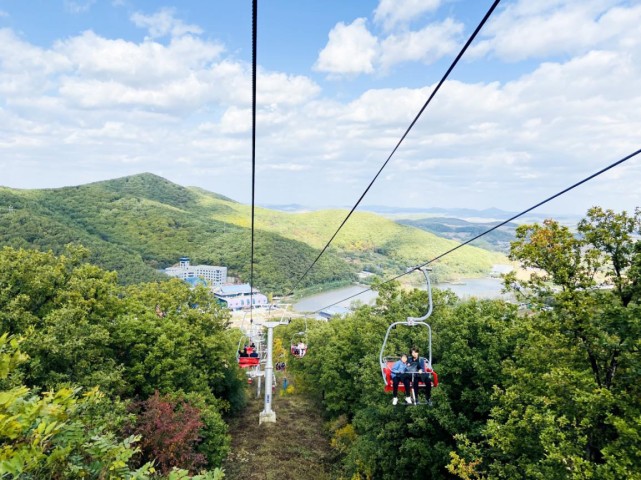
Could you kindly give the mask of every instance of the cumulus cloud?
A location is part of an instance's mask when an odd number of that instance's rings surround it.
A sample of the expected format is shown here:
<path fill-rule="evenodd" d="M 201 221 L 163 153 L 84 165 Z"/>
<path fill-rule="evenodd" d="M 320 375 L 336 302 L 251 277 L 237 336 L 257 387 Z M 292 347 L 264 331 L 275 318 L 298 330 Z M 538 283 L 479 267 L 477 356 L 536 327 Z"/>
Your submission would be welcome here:
<path fill-rule="evenodd" d="M 205 42 L 193 37 L 174 38 L 167 46 L 153 41 L 146 41 L 138 44 L 120 39 L 113 40 L 104 38 L 88 30 L 80 35 L 55 44 L 53 51 L 67 59 L 77 72 L 83 75 L 120 81 L 130 83 L 145 83 L 160 79 L 183 76 L 190 70 L 200 68 L 209 64 L 219 57 L 223 49 L 222 45 Z"/>
<path fill-rule="evenodd" d="M 186 24 L 181 20 L 175 17 L 175 9 L 169 8 L 164 8 L 159 11 L 151 15 L 145 15 L 141 13 L 134 13 L 130 18 L 136 26 L 148 29 L 151 38 L 160 38 L 166 36 L 178 37 L 187 34 L 201 34 L 203 29 L 198 26 Z"/>
<path fill-rule="evenodd" d="M 465 25 L 450 18 L 426 23 L 420 28 L 410 29 L 410 23 L 420 18 L 424 13 L 437 10 L 442 0 L 381 0 L 373 15 L 374 24 L 382 27 L 383 31 L 376 35 L 369 30 L 366 18 L 359 18 L 350 24 L 338 23 L 329 33 L 328 43 L 321 51 L 314 66 L 315 70 L 327 73 L 332 77 L 349 76 L 382 72 L 387 73 L 392 66 L 401 63 L 418 61 L 429 64 L 455 51 Z"/>
<path fill-rule="evenodd" d="M 306 165 L 291 163 L 286 163 L 284 164 L 268 164 L 259 168 L 261 169 L 268 170 L 272 170 L 293 172 L 297 172 L 306 171 L 310 169 L 310 165 Z"/>
<path fill-rule="evenodd" d="M 390 30 L 399 25 L 404 25 L 425 13 L 437 10 L 441 3 L 441 0 L 381 0 L 374 12 L 374 21 L 383 25 L 384 29 Z"/>
<path fill-rule="evenodd" d="M 320 52 L 314 68 L 316 70 L 333 74 L 348 74 L 371 73 L 375 70 L 373 62 L 378 50 L 377 40 L 368 30 L 365 18 L 358 18 L 349 25 L 340 22 L 330 31 L 328 43 Z"/>
<path fill-rule="evenodd" d="M 6 29 L 0 31 L 0 156 L 3 160 L 1 183 L 16 187 L 60 186 L 152 170 L 184 185 L 196 185 L 247 201 L 251 143 L 251 73 L 249 64 L 227 56 L 223 46 L 190 33 L 172 37 L 163 42 L 149 38 L 139 42 L 105 38 L 89 30 L 42 48 Z M 446 205 L 515 208 L 528 206 L 637 148 L 641 129 L 641 42 L 633 33 L 603 39 L 585 51 L 535 65 L 512 79 L 497 81 L 447 81 L 385 170 L 365 202 L 403 205 Z M 259 69 L 257 148 L 262 203 L 352 204 L 386 158 L 434 87 L 370 89 L 348 100 L 330 97 L 308 76 Z M 631 198 L 616 192 L 637 191 L 641 162 L 637 161 L 586 189 L 585 199 L 573 201 L 571 211 L 594 202 L 619 208 Z M 598 19 L 622 23 L 631 12 L 613 7 Z M 400 42 L 403 32 L 399 30 L 385 36 L 370 65 L 382 67 L 383 44 L 388 37 Z M 407 40 L 405 61 L 432 61 Z M 461 34 L 454 20 L 431 23 L 444 29 L 452 37 Z"/>
<path fill-rule="evenodd" d="M 509 5 L 492 19 L 482 34 L 487 37 L 471 49 L 470 54 L 478 56 L 491 54 L 503 60 L 516 61 L 532 58 L 544 58 L 551 55 L 572 55 L 584 53 L 598 45 L 601 48 L 641 37 L 641 5 L 626 5 L 617 0 L 587 0 L 579 2 L 571 0 L 549 0 L 541 2 L 533 2 L 521 0 Z"/>
<path fill-rule="evenodd" d="M 432 23 L 417 31 L 407 31 L 397 34 L 388 35 L 381 43 L 380 56 L 379 61 L 382 67 L 386 69 L 395 64 L 410 61 L 420 61 L 429 64 L 457 50 L 458 41 L 463 31 L 464 25 L 449 18 L 442 22 Z"/>

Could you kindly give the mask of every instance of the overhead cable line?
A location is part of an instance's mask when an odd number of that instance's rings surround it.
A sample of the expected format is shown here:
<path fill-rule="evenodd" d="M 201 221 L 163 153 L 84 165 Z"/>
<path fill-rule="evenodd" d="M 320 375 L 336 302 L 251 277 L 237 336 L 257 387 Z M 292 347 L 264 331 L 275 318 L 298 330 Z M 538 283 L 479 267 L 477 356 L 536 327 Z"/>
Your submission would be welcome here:
<path fill-rule="evenodd" d="M 256 94 L 257 72 L 257 0 L 253 0 L 252 4 L 252 181 L 251 204 L 251 250 L 250 273 L 250 318 L 253 323 L 253 296 L 254 274 L 254 249 L 255 227 L 255 191 L 256 169 Z"/>
<path fill-rule="evenodd" d="M 396 276 L 381 283 L 387 284 L 430 264 L 444 257 L 499 228 L 541 206 L 600 175 L 640 154 L 641 150 L 639 149 L 574 184 L 519 213 L 485 231 L 437 256 L 426 262 L 408 269 L 405 273 Z M 325 309 L 346 301 L 372 290 L 372 287 L 369 288 L 324 307 L 314 312 L 317 313 Z"/>
<path fill-rule="evenodd" d="M 389 162 L 416 123 L 457 64 L 492 14 L 500 2 L 500 0 L 495 0 L 483 18 L 449 67 L 409 126 L 369 184 L 340 225 L 320 252 L 312 263 L 294 285 L 291 290 L 286 296 L 292 295 L 298 286 L 319 260 L 326 251 L 340 231 L 354 212 Z"/>

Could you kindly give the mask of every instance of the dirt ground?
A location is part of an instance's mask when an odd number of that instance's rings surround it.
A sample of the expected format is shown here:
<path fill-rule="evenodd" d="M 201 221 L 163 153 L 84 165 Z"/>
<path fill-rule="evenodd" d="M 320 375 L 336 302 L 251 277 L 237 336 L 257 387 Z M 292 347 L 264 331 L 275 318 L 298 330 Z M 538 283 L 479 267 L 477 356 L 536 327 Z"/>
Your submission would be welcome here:
<path fill-rule="evenodd" d="M 242 327 L 249 328 L 251 317 L 255 323 L 262 323 L 268 321 L 278 321 L 282 318 L 296 318 L 301 316 L 301 313 L 294 312 L 290 309 L 286 310 L 280 309 L 274 309 L 270 312 L 268 309 L 258 308 L 253 311 L 250 317 L 250 311 L 236 311 L 232 312 L 231 324 L 233 327 L 242 328 Z"/>
<path fill-rule="evenodd" d="M 232 438 L 232 451 L 223 465 L 226 480 L 303 480 L 312 478 L 316 480 L 329 480 L 337 477 L 330 474 L 333 457 L 318 408 L 308 399 L 300 395 L 279 396 L 275 394 L 272 407 L 276 414 L 277 423 L 265 423 L 259 426 L 259 414 L 263 409 L 263 398 L 255 399 L 256 391 L 252 388 L 250 402 L 242 416 L 231 420 L 230 431 Z"/>

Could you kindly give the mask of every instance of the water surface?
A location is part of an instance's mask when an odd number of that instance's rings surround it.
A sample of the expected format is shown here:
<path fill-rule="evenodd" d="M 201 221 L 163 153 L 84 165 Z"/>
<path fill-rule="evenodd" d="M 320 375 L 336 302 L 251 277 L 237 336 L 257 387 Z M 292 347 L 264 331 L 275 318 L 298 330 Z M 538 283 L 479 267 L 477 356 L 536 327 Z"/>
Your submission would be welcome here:
<path fill-rule="evenodd" d="M 329 306 L 337 302 L 339 306 L 348 308 L 355 302 L 372 304 L 377 296 L 377 292 L 367 290 L 368 286 L 358 285 L 352 285 L 302 298 L 293 306 L 294 310 L 300 312 L 314 312 Z M 452 290 L 460 299 L 468 299 L 472 297 L 483 299 L 501 299 L 508 300 L 512 297 L 508 294 L 502 294 L 502 280 L 498 278 L 485 278 L 465 279 L 460 282 L 436 284 L 434 288 Z M 353 296 L 361 292 L 365 292 L 357 296 Z"/>

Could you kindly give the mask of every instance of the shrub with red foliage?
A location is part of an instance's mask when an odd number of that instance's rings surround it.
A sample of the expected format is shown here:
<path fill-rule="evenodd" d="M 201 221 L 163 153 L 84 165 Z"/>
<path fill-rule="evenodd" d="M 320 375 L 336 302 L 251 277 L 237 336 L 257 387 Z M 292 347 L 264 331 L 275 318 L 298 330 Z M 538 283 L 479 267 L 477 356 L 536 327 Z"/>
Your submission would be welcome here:
<path fill-rule="evenodd" d="M 155 460 L 157 468 L 164 474 L 168 473 L 174 466 L 195 472 L 206 464 L 205 456 L 195 451 L 201 439 L 199 431 L 203 426 L 200 410 L 184 401 L 180 402 L 172 401 L 168 396 L 161 397 L 157 390 L 154 395 L 138 405 L 140 409 L 134 432 L 142 436 L 140 445 L 145 461 Z"/>

